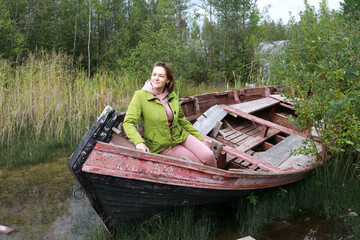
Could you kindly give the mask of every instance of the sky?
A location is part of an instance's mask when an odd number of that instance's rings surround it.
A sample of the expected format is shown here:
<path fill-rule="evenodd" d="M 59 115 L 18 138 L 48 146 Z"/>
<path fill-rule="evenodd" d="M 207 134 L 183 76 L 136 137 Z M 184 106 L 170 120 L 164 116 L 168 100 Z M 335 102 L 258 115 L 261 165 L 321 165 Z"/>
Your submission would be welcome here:
<path fill-rule="evenodd" d="M 294 16 L 296 21 L 300 20 L 299 16 L 299 12 L 304 10 L 305 8 L 304 0 L 258 0 L 257 3 L 261 12 L 264 8 L 264 7 L 270 4 L 271 6 L 268 11 L 269 18 L 277 22 L 281 17 L 283 23 L 287 23 L 289 19 L 289 12 L 291 12 L 291 15 Z M 340 2 L 343 2 L 343 0 L 327 0 L 328 5 L 329 9 L 340 10 Z M 319 9 L 319 5 L 322 0 L 308 0 L 309 5 L 314 6 L 316 10 Z"/>

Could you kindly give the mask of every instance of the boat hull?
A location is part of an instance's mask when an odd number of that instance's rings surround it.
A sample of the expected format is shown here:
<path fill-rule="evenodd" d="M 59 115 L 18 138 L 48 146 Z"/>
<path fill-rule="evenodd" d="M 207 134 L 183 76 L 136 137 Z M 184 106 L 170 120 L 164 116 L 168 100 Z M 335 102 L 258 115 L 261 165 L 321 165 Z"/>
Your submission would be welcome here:
<path fill-rule="evenodd" d="M 203 135 L 207 144 L 212 147 L 218 162 L 218 168 L 206 166 L 182 159 L 167 157 L 162 155 L 137 151 L 132 143 L 127 140 L 125 136 L 120 136 L 123 132 L 120 126 L 126 113 L 119 113 L 110 107 L 106 107 L 101 115 L 86 134 L 70 158 L 68 165 L 70 170 L 82 188 L 94 208 L 108 229 L 112 231 L 118 222 L 129 223 L 152 215 L 160 211 L 176 206 L 208 204 L 225 201 L 251 192 L 296 182 L 307 176 L 316 167 L 314 159 L 303 156 L 289 156 L 292 145 L 301 143 L 302 137 L 295 136 L 293 126 L 285 121 L 283 116 L 293 111 L 292 107 L 268 97 L 276 92 L 276 87 L 259 88 L 228 91 L 220 93 L 204 94 L 182 99 L 182 108 L 189 121 L 197 121 L 197 125 L 206 123 Z M 224 126 L 216 132 L 212 125 L 210 129 L 206 128 L 214 122 L 213 117 L 217 117 L 219 122 L 225 115 Z M 204 117 L 208 110 L 212 110 L 212 115 Z M 218 112 L 223 112 L 227 111 L 219 118 Z M 247 103 L 258 99 L 255 104 Z M 282 125 L 276 122 L 282 118 Z"/>

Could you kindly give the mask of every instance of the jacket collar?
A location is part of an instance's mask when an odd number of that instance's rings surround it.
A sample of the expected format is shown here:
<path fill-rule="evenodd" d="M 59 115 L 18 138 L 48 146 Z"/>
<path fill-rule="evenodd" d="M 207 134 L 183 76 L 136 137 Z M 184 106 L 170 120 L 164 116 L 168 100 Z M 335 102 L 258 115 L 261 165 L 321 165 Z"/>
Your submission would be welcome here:
<path fill-rule="evenodd" d="M 147 95 L 147 101 L 152 101 L 158 99 L 160 101 L 155 95 L 145 90 L 148 94 Z M 172 92 L 167 95 L 168 99 L 168 103 L 169 102 L 173 99 L 174 99 L 176 95 L 174 94 L 176 93 Z"/>

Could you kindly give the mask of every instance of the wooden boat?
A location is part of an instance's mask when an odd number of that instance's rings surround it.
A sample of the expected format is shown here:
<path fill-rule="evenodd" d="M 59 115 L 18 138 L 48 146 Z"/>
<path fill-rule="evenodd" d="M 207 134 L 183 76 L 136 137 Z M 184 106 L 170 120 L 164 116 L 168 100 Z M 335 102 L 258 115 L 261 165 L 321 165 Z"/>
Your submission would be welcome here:
<path fill-rule="evenodd" d="M 187 117 L 204 136 L 207 144 L 212 148 L 217 160 L 217 168 L 202 165 L 183 159 L 167 157 L 162 155 L 137 151 L 134 146 L 126 137 L 121 124 L 126 113 L 120 113 L 108 106 L 84 137 L 70 158 L 69 163 L 70 170 L 83 189 L 95 210 L 109 229 L 117 222 L 129 222 L 150 216 L 155 213 L 174 206 L 193 204 L 208 204 L 227 200 L 253 191 L 292 183 L 303 179 L 317 164 L 314 156 L 294 155 L 290 153 L 299 147 L 307 136 L 296 131 L 291 123 L 286 120 L 288 116 L 296 117 L 292 105 L 283 101 L 279 94 L 283 88 L 275 86 L 235 90 L 197 95 L 181 99 L 183 111 Z"/>

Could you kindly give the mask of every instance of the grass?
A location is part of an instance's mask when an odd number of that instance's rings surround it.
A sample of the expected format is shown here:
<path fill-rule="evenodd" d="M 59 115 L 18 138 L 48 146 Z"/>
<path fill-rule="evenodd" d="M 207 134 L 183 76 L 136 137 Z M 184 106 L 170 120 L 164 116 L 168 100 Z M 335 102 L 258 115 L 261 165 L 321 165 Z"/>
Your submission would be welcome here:
<path fill-rule="evenodd" d="M 7 167 L 40 161 L 44 158 L 40 155 L 46 155 L 54 147 L 63 146 L 74 147 L 88 129 L 95 118 L 101 113 L 105 106 L 109 105 L 120 111 L 125 110 L 127 104 L 130 100 L 134 91 L 138 89 L 139 80 L 113 73 L 102 72 L 95 75 L 91 78 L 87 78 L 86 71 L 79 69 L 73 69 L 72 60 L 69 56 L 54 52 L 50 53 L 40 51 L 29 55 L 22 65 L 13 68 L 7 60 L 0 59 L 0 126 L 0 145 L 2 150 L 0 154 L 0 166 Z"/>
<path fill-rule="evenodd" d="M 140 79 L 114 72 L 100 72 L 89 78 L 85 70 L 74 68 L 71 56 L 59 53 L 39 51 L 35 53 L 30 53 L 20 66 L 13 67 L 8 60 L 0 59 L 0 126 L 0 146 L 2 150 L 0 154 L 0 167 L 10 167 L 23 164 L 41 162 L 60 147 L 71 149 L 75 147 L 93 122 L 108 104 L 119 111 L 125 111 L 135 91 L 141 88 L 146 78 Z M 198 85 L 178 78 L 177 90 L 180 97 L 209 92 L 227 90 L 229 86 L 209 86 L 205 84 Z"/>
<path fill-rule="evenodd" d="M 112 238 L 102 226 L 84 238 L 93 240 L 102 239 L 136 239 L 140 240 L 157 239 L 204 239 L 211 240 L 236 239 L 241 237 L 250 236 L 261 240 L 263 231 L 276 222 L 288 221 L 286 222 L 297 221 L 301 218 L 319 219 L 324 226 L 328 226 L 332 230 L 328 234 L 326 239 L 360 239 L 360 218 L 350 216 L 350 212 L 360 213 L 360 189 L 359 178 L 350 175 L 344 176 L 345 170 L 330 176 L 325 168 L 320 168 L 302 181 L 296 183 L 255 193 L 248 196 L 240 197 L 231 201 L 212 205 L 180 207 L 157 215 L 151 218 L 126 226 L 119 226 L 118 231 Z M 329 166 L 328 169 L 335 170 L 335 166 Z"/>

